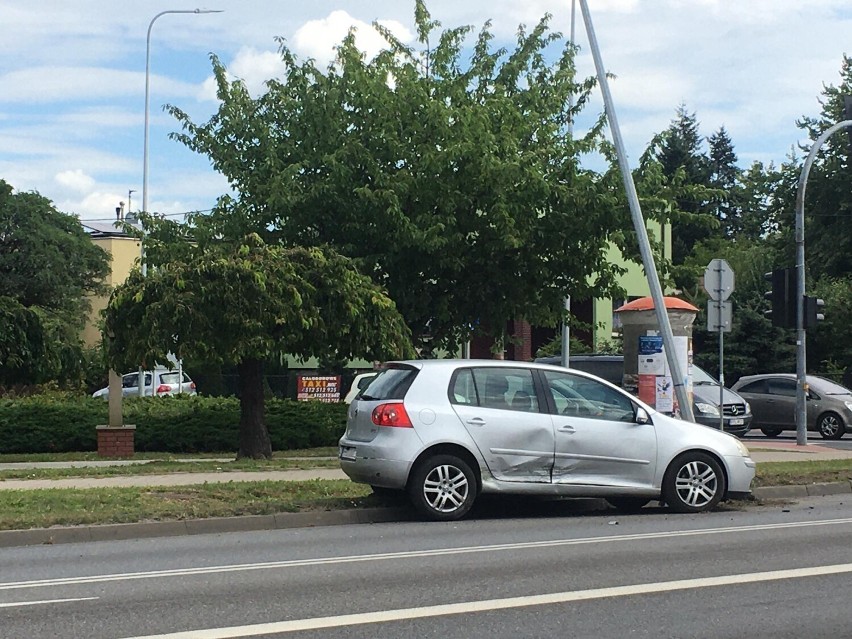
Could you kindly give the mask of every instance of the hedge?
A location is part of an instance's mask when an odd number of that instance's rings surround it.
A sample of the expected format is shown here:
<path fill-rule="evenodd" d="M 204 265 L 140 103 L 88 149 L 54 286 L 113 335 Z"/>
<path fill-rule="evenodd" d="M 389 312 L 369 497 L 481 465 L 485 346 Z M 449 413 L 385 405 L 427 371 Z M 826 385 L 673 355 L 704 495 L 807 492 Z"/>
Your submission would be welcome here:
<path fill-rule="evenodd" d="M 175 396 L 162 398 L 128 398 L 123 401 L 124 424 L 136 424 L 135 449 L 139 451 L 182 453 L 205 452 L 232 452 L 238 450 L 239 399 L 230 397 Z M 0 399 L 0 453 L 13 454 L 93 451 L 97 449 L 96 426 L 108 422 L 108 403 L 101 398 L 77 397 L 57 393 L 10 399 Z M 347 406 L 341 403 L 299 402 L 285 399 L 266 399 L 266 422 L 274 450 L 287 450 L 336 445 L 345 428 Z"/>

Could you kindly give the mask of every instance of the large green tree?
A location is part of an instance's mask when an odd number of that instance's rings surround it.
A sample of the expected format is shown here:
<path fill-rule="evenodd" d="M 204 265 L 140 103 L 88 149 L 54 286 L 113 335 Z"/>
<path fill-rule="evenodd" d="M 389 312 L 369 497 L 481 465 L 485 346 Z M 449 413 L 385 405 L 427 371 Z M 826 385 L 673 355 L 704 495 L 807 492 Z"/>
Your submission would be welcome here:
<path fill-rule="evenodd" d="M 805 206 L 806 256 L 809 273 L 817 278 L 828 277 L 852 277 L 852 187 L 852 145 L 846 131 L 838 131 L 824 143 L 810 172 L 807 184 Z M 818 117 L 804 117 L 798 124 L 808 135 L 810 140 L 816 140 L 823 132 L 836 123 L 845 119 L 844 108 L 844 97 L 852 94 L 852 57 L 844 56 L 840 73 L 841 81 L 837 86 L 826 86 L 821 97 L 822 110 Z"/>
<path fill-rule="evenodd" d="M 15 192 L 11 185 L 0 179 L 0 385 L 41 383 L 50 380 L 67 381 L 80 375 L 81 340 L 80 336 L 89 308 L 86 295 L 102 291 L 102 280 L 109 271 L 109 255 L 92 243 L 76 217 L 57 211 L 50 201 L 37 193 Z"/>
<path fill-rule="evenodd" d="M 267 244 L 256 234 L 223 239 L 216 218 L 193 217 L 187 226 L 145 216 L 147 276 L 136 269 L 113 293 L 106 314 L 105 331 L 110 362 L 114 368 L 146 366 L 165 361 L 168 354 L 219 364 L 234 365 L 238 368 L 241 409 L 239 457 L 270 457 L 271 446 L 264 420 L 263 361 L 288 354 L 305 358 L 364 357 L 377 360 L 412 356 L 409 333 L 393 302 L 367 277 L 357 272 L 350 260 L 327 248 L 289 248 Z"/>
<path fill-rule="evenodd" d="M 388 47 L 371 60 L 357 49 L 352 33 L 340 44 L 334 63 L 322 70 L 312 60 L 300 61 L 283 42 L 280 51 L 286 66 L 285 77 L 268 80 L 266 92 L 254 99 L 241 81 L 231 81 L 221 63 L 213 57 L 220 109 L 207 123 L 196 124 L 180 109 L 170 108 L 185 130 L 176 137 L 211 161 L 228 179 L 235 196 L 223 198 L 216 212 L 226 236 L 249 232 L 288 246 L 327 244 L 357 261 L 360 268 L 387 289 L 410 326 L 416 343 L 451 348 L 477 331 L 500 338 L 508 319 L 522 318 L 541 325 L 558 322 L 565 293 L 581 298 L 613 292 L 619 270 L 605 258 L 609 241 L 624 242 L 629 219 L 617 193 L 622 189 L 616 174 L 599 175 L 580 166 L 580 156 L 599 147 L 603 120 L 596 114 L 582 138 L 568 135 L 569 126 L 585 107 L 595 80 L 577 80 L 574 63 L 575 49 L 549 30 L 547 17 L 529 31 L 520 28 L 514 50 L 494 48 L 489 24 L 470 42 L 471 27 L 440 30 L 421 0 L 416 1 L 417 44 L 410 47 L 376 24 Z"/>

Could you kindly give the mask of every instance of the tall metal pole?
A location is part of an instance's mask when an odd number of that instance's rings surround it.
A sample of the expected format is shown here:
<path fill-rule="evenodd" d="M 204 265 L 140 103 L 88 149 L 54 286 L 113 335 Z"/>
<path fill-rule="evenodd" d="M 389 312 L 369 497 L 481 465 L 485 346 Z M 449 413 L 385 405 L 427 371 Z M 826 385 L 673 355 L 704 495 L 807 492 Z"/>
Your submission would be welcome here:
<path fill-rule="evenodd" d="M 570 350 L 570 325 L 571 295 L 565 295 L 564 304 L 565 317 L 562 329 L 562 364 L 565 368 L 569 366 Z M 576 56 L 575 35 L 575 28 L 576 0 L 572 0 L 570 30 L 570 41 Z M 569 113 L 569 117 L 567 131 L 569 138 L 573 136 L 573 113 Z M 573 110 L 573 92 L 569 96 L 569 112 Z"/>
<path fill-rule="evenodd" d="M 197 9 L 190 10 L 168 10 L 160 12 L 153 17 L 148 26 L 146 40 L 145 90 L 144 117 L 143 167 L 142 202 L 142 213 L 148 213 L 148 167 L 149 145 L 149 106 L 150 84 L 150 48 L 152 28 L 156 20 L 165 14 L 200 14 L 219 13 L 223 10 Z M 141 398 L 144 394 L 144 372 L 140 366 L 138 384 L 138 393 Z M 142 275 L 145 276 L 147 271 L 144 256 L 144 243 L 140 240 L 140 254 Z M 152 376 L 152 396 L 154 393 Z"/>
<path fill-rule="evenodd" d="M 806 399 L 808 388 L 806 374 L 806 332 L 804 326 L 805 266 L 804 227 L 804 205 L 807 180 L 810 170 L 823 143 L 835 132 L 847 127 L 852 127 L 852 120 L 844 120 L 834 125 L 821 134 L 812 146 L 802 169 L 799 181 L 796 202 L 795 232 L 797 284 L 796 288 L 797 302 L 796 324 L 797 328 L 796 376 L 797 380 L 796 407 L 796 421 L 797 445 L 807 445 L 807 414 Z"/>
<path fill-rule="evenodd" d="M 149 136 L 149 119 L 150 53 L 151 32 L 155 21 L 162 16 L 168 14 L 202 14 L 219 13 L 223 10 L 198 9 L 190 10 L 169 10 L 163 11 L 155 15 L 150 22 L 147 30 L 146 47 L 145 88 L 144 121 L 143 171 L 142 200 L 142 211 L 148 213 L 148 158 Z"/>
<path fill-rule="evenodd" d="M 654 304 L 657 320 L 660 326 L 667 359 L 673 378 L 674 389 L 679 405 L 682 417 L 688 421 L 695 421 L 685 382 L 675 348 L 673 332 L 665 306 L 663 295 L 639 201 L 620 131 L 606 75 L 588 7 L 587 0 L 579 0 L 598 76 L 617 154 L 619 165 L 627 195 L 635 231 L 638 237 L 640 253 Z"/>

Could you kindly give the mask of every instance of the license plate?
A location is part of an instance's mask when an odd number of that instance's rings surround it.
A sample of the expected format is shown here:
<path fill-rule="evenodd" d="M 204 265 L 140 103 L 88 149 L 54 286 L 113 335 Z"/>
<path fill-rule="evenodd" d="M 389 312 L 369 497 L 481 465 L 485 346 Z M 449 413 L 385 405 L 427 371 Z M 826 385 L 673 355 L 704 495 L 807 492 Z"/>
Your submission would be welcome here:
<path fill-rule="evenodd" d="M 353 447 L 341 447 L 339 451 L 339 458 L 342 460 L 355 461 L 356 457 L 356 449 Z"/>
<path fill-rule="evenodd" d="M 730 425 L 735 426 L 744 424 L 744 419 L 740 418 L 730 419 Z"/>

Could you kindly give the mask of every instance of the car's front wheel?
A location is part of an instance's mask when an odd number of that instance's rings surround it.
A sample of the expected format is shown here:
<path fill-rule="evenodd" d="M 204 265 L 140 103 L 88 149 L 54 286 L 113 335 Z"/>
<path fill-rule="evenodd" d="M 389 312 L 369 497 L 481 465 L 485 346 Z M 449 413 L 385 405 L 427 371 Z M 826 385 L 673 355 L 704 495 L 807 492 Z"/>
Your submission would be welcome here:
<path fill-rule="evenodd" d="M 723 472 L 718 462 L 708 454 L 696 451 L 685 453 L 675 459 L 668 468 L 663 480 L 662 491 L 663 499 L 672 511 L 682 513 L 694 513 L 709 510 L 716 506 L 725 494 L 726 482 Z"/>
<path fill-rule="evenodd" d="M 841 418 L 835 413 L 825 413 L 817 420 L 817 428 L 823 439 L 838 440 L 845 434 L 845 426 Z"/>
<path fill-rule="evenodd" d="M 461 519 L 470 511 L 477 496 L 477 484 L 473 471 L 465 461 L 453 455 L 443 454 L 426 458 L 417 465 L 411 475 L 408 487 L 409 497 L 417 510 L 425 517 L 432 520 L 447 521 Z"/>

